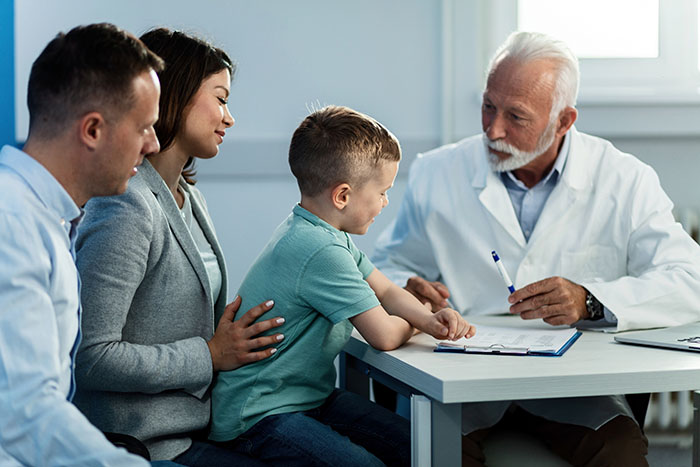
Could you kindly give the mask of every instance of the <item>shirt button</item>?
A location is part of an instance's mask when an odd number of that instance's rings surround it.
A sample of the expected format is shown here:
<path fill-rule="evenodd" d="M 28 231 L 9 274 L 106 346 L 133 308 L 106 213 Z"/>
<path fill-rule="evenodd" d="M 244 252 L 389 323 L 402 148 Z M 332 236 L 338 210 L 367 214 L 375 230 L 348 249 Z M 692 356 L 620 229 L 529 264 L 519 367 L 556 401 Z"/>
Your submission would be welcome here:
<path fill-rule="evenodd" d="M 60 222 L 61 226 L 64 226 L 66 224 L 66 220 L 63 218 L 61 218 Z"/>

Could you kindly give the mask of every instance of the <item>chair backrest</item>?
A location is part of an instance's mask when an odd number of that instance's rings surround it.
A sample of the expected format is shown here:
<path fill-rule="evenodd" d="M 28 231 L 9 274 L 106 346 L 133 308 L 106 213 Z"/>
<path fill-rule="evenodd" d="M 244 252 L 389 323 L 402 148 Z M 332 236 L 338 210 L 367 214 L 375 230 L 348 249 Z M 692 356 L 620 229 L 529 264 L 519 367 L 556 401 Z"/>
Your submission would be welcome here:
<path fill-rule="evenodd" d="M 149 451 L 145 445 L 138 439 L 130 435 L 120 433 L 104 432 L 105 437 L 115 446 L 124 448 L 129 452 L 133 454 L 138 455 L 149 461 L 151 460 Z"/>

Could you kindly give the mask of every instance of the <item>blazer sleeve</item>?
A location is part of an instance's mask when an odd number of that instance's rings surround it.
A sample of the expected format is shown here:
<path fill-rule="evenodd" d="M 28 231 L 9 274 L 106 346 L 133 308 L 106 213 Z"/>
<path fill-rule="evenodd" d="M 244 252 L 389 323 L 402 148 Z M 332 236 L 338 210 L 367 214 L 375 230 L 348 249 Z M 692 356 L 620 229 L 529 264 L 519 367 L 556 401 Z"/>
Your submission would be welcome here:
<path fill-rule="evenodd" d="M 181 390 L 200 398 L 204 396 L 212 380 L 213 372 L 210 353 L 205 339 L 197 336 L 180 340 L 147 345 L 123 341 L 122 332 L 132 307 L 134 296 L 147 273 L 149 254 L 155 236 L 164 234 L 157 231 L 152 208 L 143 196 L 134 190 L 129 190 L 122 196 L 91 199 L 86 208 L 86 216 L 81 226 L 77 243 L 77 265 L 81 276 L 83 315 L 82 321 L 83 337 L 76 363 L 76 376 L 82 389 L 121 392 L 157 393 L 172 390 Z"/>

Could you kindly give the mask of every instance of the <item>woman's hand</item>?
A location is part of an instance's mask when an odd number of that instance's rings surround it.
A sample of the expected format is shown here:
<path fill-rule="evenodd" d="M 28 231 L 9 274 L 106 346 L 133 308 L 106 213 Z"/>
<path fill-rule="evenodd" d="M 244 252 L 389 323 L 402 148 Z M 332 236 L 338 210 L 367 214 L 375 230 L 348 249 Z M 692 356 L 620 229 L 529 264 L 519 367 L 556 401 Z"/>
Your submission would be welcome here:
<path fill-rule="evenodd" d="M 208 343 L 214 371 L 226 371 L 235 369 L 246 364 L 258 361 L 268 357 L 275 353 L 277 349 L 272 347 L 261 350 L 255 350 L 278 343 L 284 339 L 283 334 L 279 333 L 268 336 L 256 337 L 263 332 L 284 324 L 284 318 L 279 317 L 270 319 L 253 324 L 255 320 L 275 306 L 272 300 L 260 304 L 247 311 L 239 320 L 234 322 L 235 315 L 241 305 L 241 298 L 237 296 L 235 300 L 226 306 L 224 313 L 220 319 L 214 335 Z"/>

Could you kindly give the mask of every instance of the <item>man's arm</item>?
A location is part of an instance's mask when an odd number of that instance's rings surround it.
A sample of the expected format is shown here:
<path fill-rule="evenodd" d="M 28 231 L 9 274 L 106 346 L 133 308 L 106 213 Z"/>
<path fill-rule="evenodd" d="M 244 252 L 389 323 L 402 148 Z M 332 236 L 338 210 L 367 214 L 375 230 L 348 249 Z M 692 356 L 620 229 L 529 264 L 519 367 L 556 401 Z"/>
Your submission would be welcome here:
<path fill-rule="evenodd" d="M 549 278 L 529 285 L 518 290 L 509 297 L 512 313 L 520 313 L 526 319 L 543 318 L 551 324 L 571 324 L 588 316 L 585 304 L 586 289 L 617 319 L 617 331 L 633 329 L 677 325 L 700 320 L 700 248 L 673 218 L 671 211 L 672 203 L 662 189 L 656 175 L 651 168 L 645 167 L 634 189 L 631 205 L 626 209 L 632 228 L 627 244 L 627 275 L 606 282 L 593 280 L 577 284 L 559 277 Z"/>
<path fill-rule="evenodd" d="M 76 334 L 64 335 L 60 332 L 70 326 L 63 320 L 75 320 L 74 330 L 77 334 L 77 302 L 74 316 L 57 316 L 50 295 L 52 268 L 51 260 L 31 219 L 0 214 L 0 262 L 4 265 L 0 269 L 0 414 L 0 449 L 25 465 L 148 465 L 145 461 L 111 445 L 104 437 L 66 398 L 65 366 L 67 355 L 61 358 L 58 350 L 76 339 Z"/>

